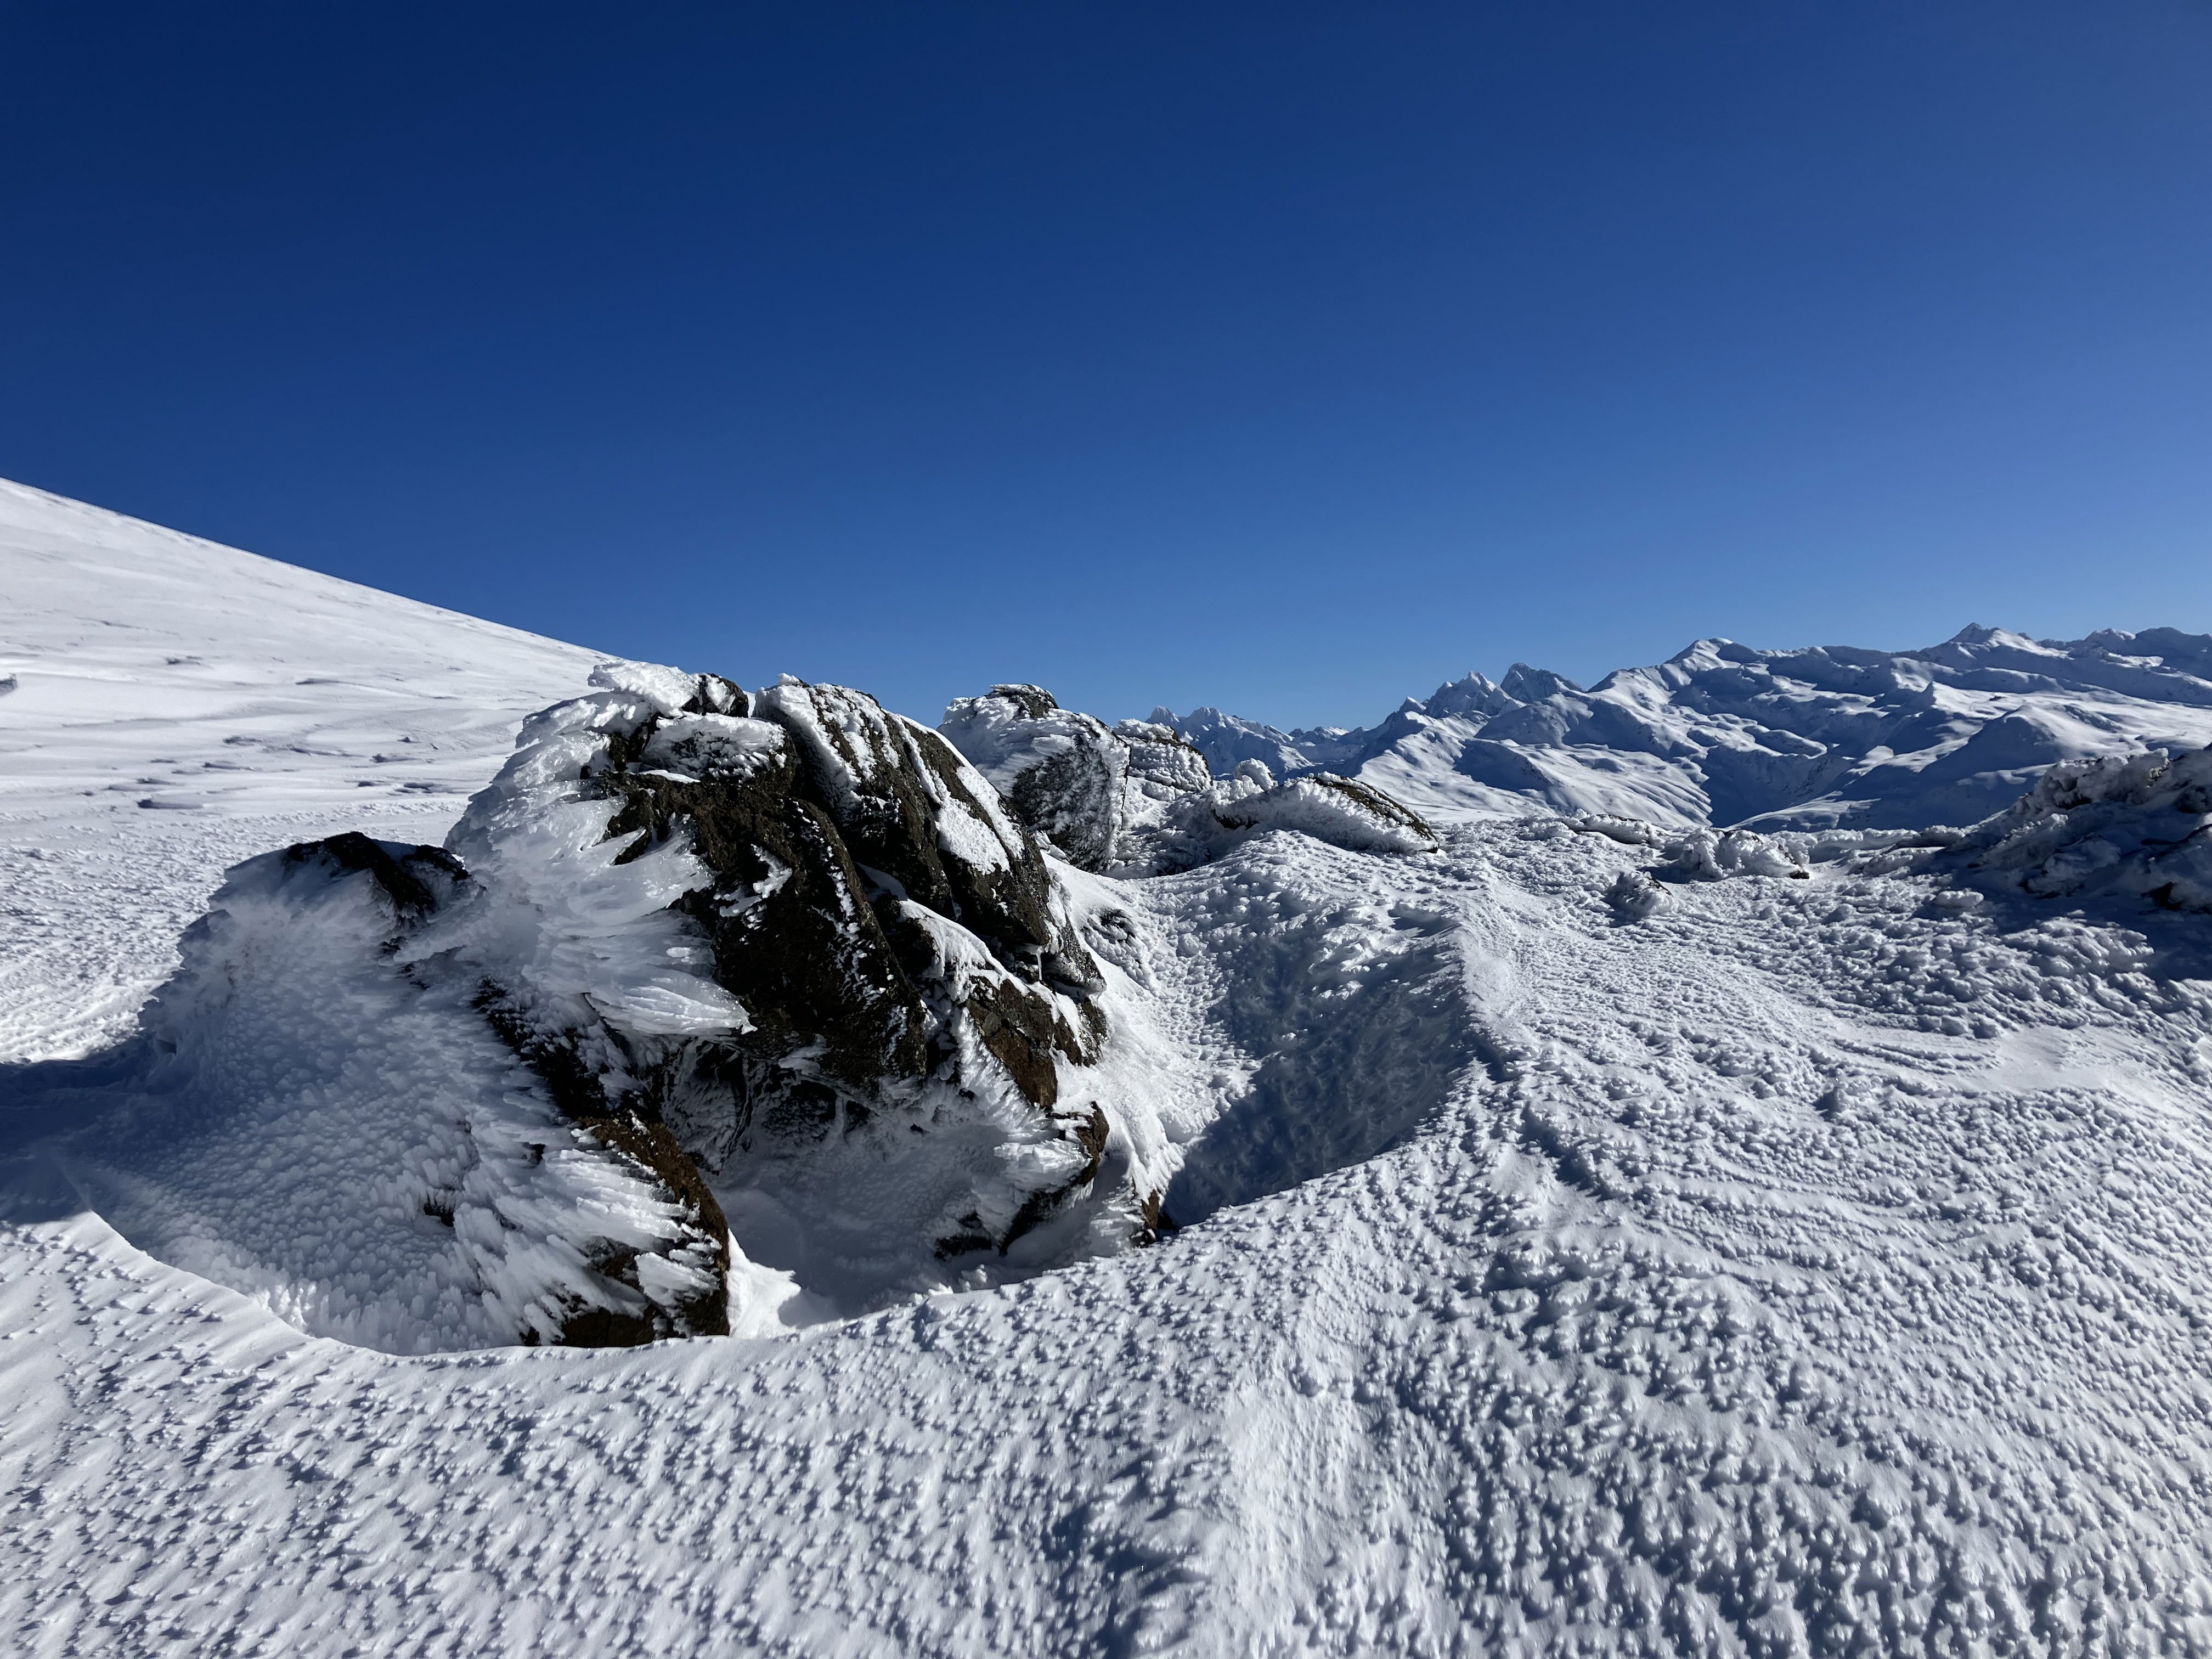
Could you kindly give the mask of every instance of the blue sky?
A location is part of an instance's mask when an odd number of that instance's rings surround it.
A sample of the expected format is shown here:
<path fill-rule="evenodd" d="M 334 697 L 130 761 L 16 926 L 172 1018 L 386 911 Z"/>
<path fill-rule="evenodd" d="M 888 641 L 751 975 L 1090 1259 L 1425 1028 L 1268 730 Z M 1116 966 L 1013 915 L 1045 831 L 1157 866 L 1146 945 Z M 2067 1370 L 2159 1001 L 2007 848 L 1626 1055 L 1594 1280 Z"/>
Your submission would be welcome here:
<path fill-rule="evenodd" d="M 1208 702 L 1285 724 L 1365 721 L 1445 678 L 1525 658 L 1585 679 L 1718 633 L 1761 645 L 1930 643 L 1971 620 L 2068 636 L 2098 627 L 2212 624 L 2212 3 L 1993 4 L 1048 5 L 976 3 L 872 6 L 12 6 L 1 10 L 0 473 L 355 580 L 604 648 L 765 680 L 781 671 L 860 685 L 917 715 L 995 680 L 1035 679 L 1108 716 Z"/>

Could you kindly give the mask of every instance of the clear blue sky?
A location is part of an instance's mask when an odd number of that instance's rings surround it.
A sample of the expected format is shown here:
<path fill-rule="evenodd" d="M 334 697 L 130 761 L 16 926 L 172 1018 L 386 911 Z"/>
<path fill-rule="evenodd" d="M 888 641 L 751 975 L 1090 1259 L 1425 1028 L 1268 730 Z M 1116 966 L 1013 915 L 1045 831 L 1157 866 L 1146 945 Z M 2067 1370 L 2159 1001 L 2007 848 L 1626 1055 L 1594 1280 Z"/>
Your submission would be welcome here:
<path fill-rule="evenodd" d="M 1523 658 L 1585 678 L 1718 633 L 1759 644 L 1926 644 L 1971 620 L 2069 636 L 2099 626 L 2212 628 L 2212 4 L 2208 2 L 1573 4 L 814 3 L 769 6 L 9 5 L 0 10 L 0 473 L 329 572 L 580 642 L 763 681 L 782 671 L 860 685 L 919 715 L 994 680 L 1035 679 L 1108 716 L 1208 702 L 1283 723 L 1364 721 L 1447 677 Z"/>

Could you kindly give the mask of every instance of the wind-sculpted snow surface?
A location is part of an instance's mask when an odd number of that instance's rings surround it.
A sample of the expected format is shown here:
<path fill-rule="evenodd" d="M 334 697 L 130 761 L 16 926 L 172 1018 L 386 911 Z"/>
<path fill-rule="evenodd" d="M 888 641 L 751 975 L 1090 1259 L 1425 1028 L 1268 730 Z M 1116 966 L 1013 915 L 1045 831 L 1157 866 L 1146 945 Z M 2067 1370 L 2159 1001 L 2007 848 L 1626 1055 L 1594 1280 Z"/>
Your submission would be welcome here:
<path fill-rule="evenodd" d="M 179 935 L 206 907 L 227 866 L 270 848 L 351 830 L 410 843 L 439 839 L 465 800 L 498 770 L 526 714 L 575 690 L 597 659 L 593 652 L 321 575 L 0 480 L 0 679 L 13 685 L 0 696 L 0 885 L 21 896 L 0 949 L 0 1060 L 84 1054 L 128 1032 L 146 996 L 175 969 Z M 131 896 L 88 910 L 72 896 L 97 890 Z"/>
<path fill-rule="evenodd" d="M 2212 1214 L 2212 1000 L 2198 918 L 2133 897 L 2109 914 L 2000 896 L 1961 908 L 1940 849 L 1873 836 L 1790 874 L 1674 879 L 1668 908 L 1626 927 L 1601 895 L 1658 848 L 1535 821 L 1457 830 L 1436 856 L 1386 860 L 1267 834 L 1189 873 L 1131 885 L 1125 989 L 1221 1115 L 1186 1147 L 1194 1224 L 1160 1247 L 769 1341 L 705 1340 L 620 1355 L 517 1352 L 410 1364 L 297 1335 L 258 1308 L 131 1250 L 70 1198 L 19 1183 L 5 1297 L 10 1577 L 0 1611 L 23 1651 L 989 1653 L 2191 1652 L 2211 1635 L 2206 1221 Z"/>
<path fill-rule="evenodd" d="M 1725 823 L 1705 759 L 1502 738 L 1575 808 L 1444 824 L 1430 851 L 1362 851 L 1263 755 L 1200 763 L 1171 731 L 1116 726 L 1130 769 L 1197 830 L 1200 862 L 1144 879 L 1079 870 L 1029 843 L 1007 785 L 857 693 L 610 665 L 596 690 L 539 718 L 445 849 L 315 831 L 238 871 L 134 1042 L 0 1073 L 0 1649 L 28 1655 L 904 1655 L 2206 1654 L 2212 1642 L 2212 918 L 2199 900 L 2209 764 L 2175 678 L 2204 678 L 2186 637 L 2145 635 L 2057 650 L 1984 635 L 1923 657 L 1948 744 L 2067 705 L 2124 726 L 1945 827 L 1853 811 Z M 254 798 L 345 775 L 328 756 L 246 780 L 222 813 L 118 812 L 112 862 L 60 837 L 69 799 L 32 794 L 40 856 L 13 848 L 10 921 L 50 941 L 130 906 L 194 914 Z M 600 1109 L 678 1136 L 729 1221 L 732 1334 L 595 1352 L 546 1344 L 583 1309 L 678 1325 L 711 1218 Z M 1060 1187 L 1087 1101 L 1112 1120 L 1091 1193 L 997 1249 L 938 1256 L 924 1218 Z M 1387 745 L 1398 758 L 1470 746 L 1441 724 L 1620 700 L 1525 671 L 1432 698 Z M 1664 726 L 1738 670 L 1785 702 L 1820 664 L 1714 655 L 1647 711 Z M 981 1005 L 1014 994 L 1105 1021 L 1090 1060 Z M 80 1045 L 84 1011 L 7 993 L 18 1055 Z M 395 1358 L 433 1325 L 489 1339 L 537 1315 L 541 1346 Z M 1314 767 L 1376 781 L 1328 732 L 1285 734 Z M 1127 1249 L 1152 1179 L 1182 1228 Z M 974 1097 L 911 1133 L 954 1057 Z M 1053 752 L 1038 738 L 1017 705 L 1002 757 Z M 189 710 L 152 746 L 182 754 L 206 734 Z M 807 1022 L 833 989 L 852 1017 L 835 1040 Z M 1910 781 L 1865 750 L 1866 799 Z M 1949 803 L 1996 788 L 1980 755 Z"/>
<path fill-rule="evenodd" d="M 1404 706 L 1373 729 L 1285 732 L 1203 708 L 1185 718 L 1155 710 L 1221 767 L 1260 752 L 1277 773 L 1328 768 L 1381 789 L 1435 822 L 1507 813 L 1612 814 L 1676 823 L 1905 828 L 1976 823 L 2004 806 L 2048 767 L 2130 749 L 2201 747 L 2212 740 L 2212 637 L 2161 629 L 2042 643 L 1998 629 L 1971 627 L 1942 646 L 1894 653 L 1840 647 L 1762 652 L 1721 638 L 1699 641 L 1661 665 L 1618 671 L 1586 690 L 1561 677 L 1518 664 L 1498 684 L 1475 674 Z"/>

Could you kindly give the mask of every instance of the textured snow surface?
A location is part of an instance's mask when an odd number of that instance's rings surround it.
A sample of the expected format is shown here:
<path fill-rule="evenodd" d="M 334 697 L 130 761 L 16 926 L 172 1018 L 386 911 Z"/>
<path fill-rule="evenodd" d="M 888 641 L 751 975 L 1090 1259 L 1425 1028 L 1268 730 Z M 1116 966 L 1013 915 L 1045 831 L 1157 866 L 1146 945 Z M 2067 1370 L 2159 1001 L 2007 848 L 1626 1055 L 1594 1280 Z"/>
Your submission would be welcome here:
<path fill-rule="evenodd" d="M 2065 846 L 2109 842 L 2114 869 L 2194 833 L 2194 778 L 2136 767 L 2072 772 L 2005 822 L 1968 834 L 1819 828 L 1731 839 L 1656 812 L 1464 823 L 1422 856 L 1376 856 L 1273 828 L 1188 873 L 1132 883 L 1069 873 L 1078 899 L 1129 912 L 1113 974 L 1184 1158 L 1167 1205 L 1187 1225 L 1160 1246 L 769 1338 L 695 1339 L 621 1352 L 515 1349 L 410 1359 L 301 1333 L 264 1303 L 133 1248 L 51 1159 L 10 1089 L 53 1061 L 0 1072 L 0 1646 L 22 1654 L 2193 1653 L 2212 1650 L 2212 963 L 2207 919 L 2117 878 L 2039 896 L 2028 877 Z M 150 811 L 90 818 L 57 790 L 15 797 L 71 857 L 29 859 L 12 838 L 9 926 L 58 939 L 127 909 L 195 915 L 229 848 Z M 94 1029 L 66 996 L 44 1006 L 6 991 L 23 1057 Z M 166 755 L 200 739 L 191 710 L 137 739 Z M 2025 865 L 1997 857 L 2014 833 L 2067 822 Z M 290 812 L 298 774 L 260 784 Z"/>
<path fill-rule="evenodd" d="M 0 891 L 8 946 L 0 955 L 0 1060 L 82 1053 L 127 1029 L 140 1001 L 175 967 L 178 935 L 204 907 L 227 866 L 271 848 L 348 829 L 410 842 L 437 842 L 469 796 L 500 769 L 524 715 L 580 688 L 595 653 L 356 586 L 0 481 Z M 74 895 L 102 892 L 124 902 L 80 907 Z"/>

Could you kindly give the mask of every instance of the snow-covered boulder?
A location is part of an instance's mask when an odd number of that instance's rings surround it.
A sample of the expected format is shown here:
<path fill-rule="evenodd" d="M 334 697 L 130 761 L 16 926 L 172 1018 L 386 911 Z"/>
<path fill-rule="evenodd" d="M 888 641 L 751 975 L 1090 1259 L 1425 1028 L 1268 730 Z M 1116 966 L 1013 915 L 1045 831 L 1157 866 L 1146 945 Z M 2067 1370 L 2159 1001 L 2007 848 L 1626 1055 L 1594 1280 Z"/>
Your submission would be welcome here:
<path fill-rule="evenodd" d="M 2172 908 L 2212 911 L 2212 746 L 2170 757 L 2165 750 L 2063 763 L 2050 769 L 2013 806 L 1978 825 L 1968 838 L 1975 868 L 1996 873 L 2027 893 L 2046 896 L 2106 890 L 2141 894 Z"/>
<path fill-rule="evenodd" d="M 160 1083 L 143 1097 L 144 1161 L 94 1158 L 136 1197 L 116 1209 L 150 1247 L 292 1310 L 308 1328 L 406 1351 L 529 1341 L 604 1344 L 763 1328 L 802 1285 L 840 1309 L 991 1277 L 1149 1238 L 1176 1157 L 1155 1115 L 1097 1066 L 1111 1034 L 1104 973 L 1082 939 L 1069 894 L 1000 793 L 940 736 L 852 690 L 789 680 L 752 696 L 726 681 L 641 664 L 607 664 L 590 693 L 532 717 L 499 778 L 476 796 L 443 849 L 388 847 L 352 836 L 269 855 L 235 870 L 157 1006 Z M 277 1156 L 299 1169 L 285 1201 L 327 1224 L 268 1223 L 251 1182 Z M 800 1269 L 798 1285 L 733 1248 L 731 1223 L 763 1260 Z M 1095 895 L 1083 914 L 1111 927 Z"/>
<path fill-rule="evenodd" d="M 1258 777 L 1243 780 L 1257 785 L 1259 792 L 1217 807 L 1216 817 L 1231 830 L 1291 829 L 1351 850 L 1402 854 L 1433 850 L 1438 844 L 1437 836 L 1419 817 L 1373 787 L 1324 772 L 1273 785 L 1261 781 L 1267 776 L 1262 768 Z"/>
<path fill-rule="evenodd" d="M 1692 830 L 1667 840 L 1661 850 L 1677 877 L 1694 880 L 1717 880 L 1737 874 L 1804 878 L 1808 873 L 1781 845 L 1755 832 L 1740 828 L 1723 830 Z M 1599 833 L 1613 833 L 1608 825 L 1600 825 Z"/>
<path fill-rule="evenodd" d="M 1208 787 L 1213 778 L 1205 754 L 1173 728 L 1156 722 L 1132 719 L 1118 721 L 1114 732 L 1129 747 L 1129 772 L 1138 794 L 1155 803 L 1169 804 Z"/>
<path fill-rule="evenodd" d="M 236 867 L 182 945 L 183 967 L 145 1012 L 146 1069 L 124 1121 L 100 1126 L 74 1172 L 112 1221 L 153 1253 L 256 1297 L 304 1329 L 401 1353 L 520 1342 L 597 1346 L 728 1330 L 729 1236 L 716 1200 L 664 1126 L 650 1116 L 562 1097 L 516 1054 L 473 966 L 425 947 L 424 930 L 442 916 L 473 909 L 477 885 L 448 853 L 346 835 L 259 856 Z"/>
<path fill-rule="evenodd" d="M 1322 772 L 1278 783 L 1267 762 L 1252 755 L 1231 762 L 1226 777 L 1214 778 L 1205 755 L 1177 729 L 1158 722 L 1124 720 L 1110 729 L 1093 717 L 1064 709 L 1042 687 L 1004 684 L 985 696 L 954 701 L 939 730 L 1000 789 L 1018 817 L 1081 868 L 1126 876 L 1163 874 L 1204 863 L 1243 836 L 1268 829 L 1291 829 L 1356 851 L 1400 853 L 1429 850 L 1438 843 L 1421 818 L 1378 789 Z"/>
<path fill-rule="evenodd" d="M 1130 815 L 1132 744 L 1094 716 L 1063 708 L 1040 686 L 996 685 L 986 696 L 954 700 L 938 730 L 1004 795 L 1021 820 L 1079 868 L 1103 872 L 1114 863 L 1116 840 Z"/>
<path fill-rule="evenodd" d="M 1130 720 L 1110 728 L 1094 716 L 1063 708 L 1041 686 L 997 685 L 986 696 L 954 700 L 938 731 L 995 787 L 1021 821 L 1074 866 L 1091 872 L 1141 876 L 1178 866 L 1160 835 L 1187 802 L 1206 794 L 1214 783 L 1204 757 L 1173 729 Z M 1180 833 L 1170 830 L 1166 842 L 1180 842 Z"/>

